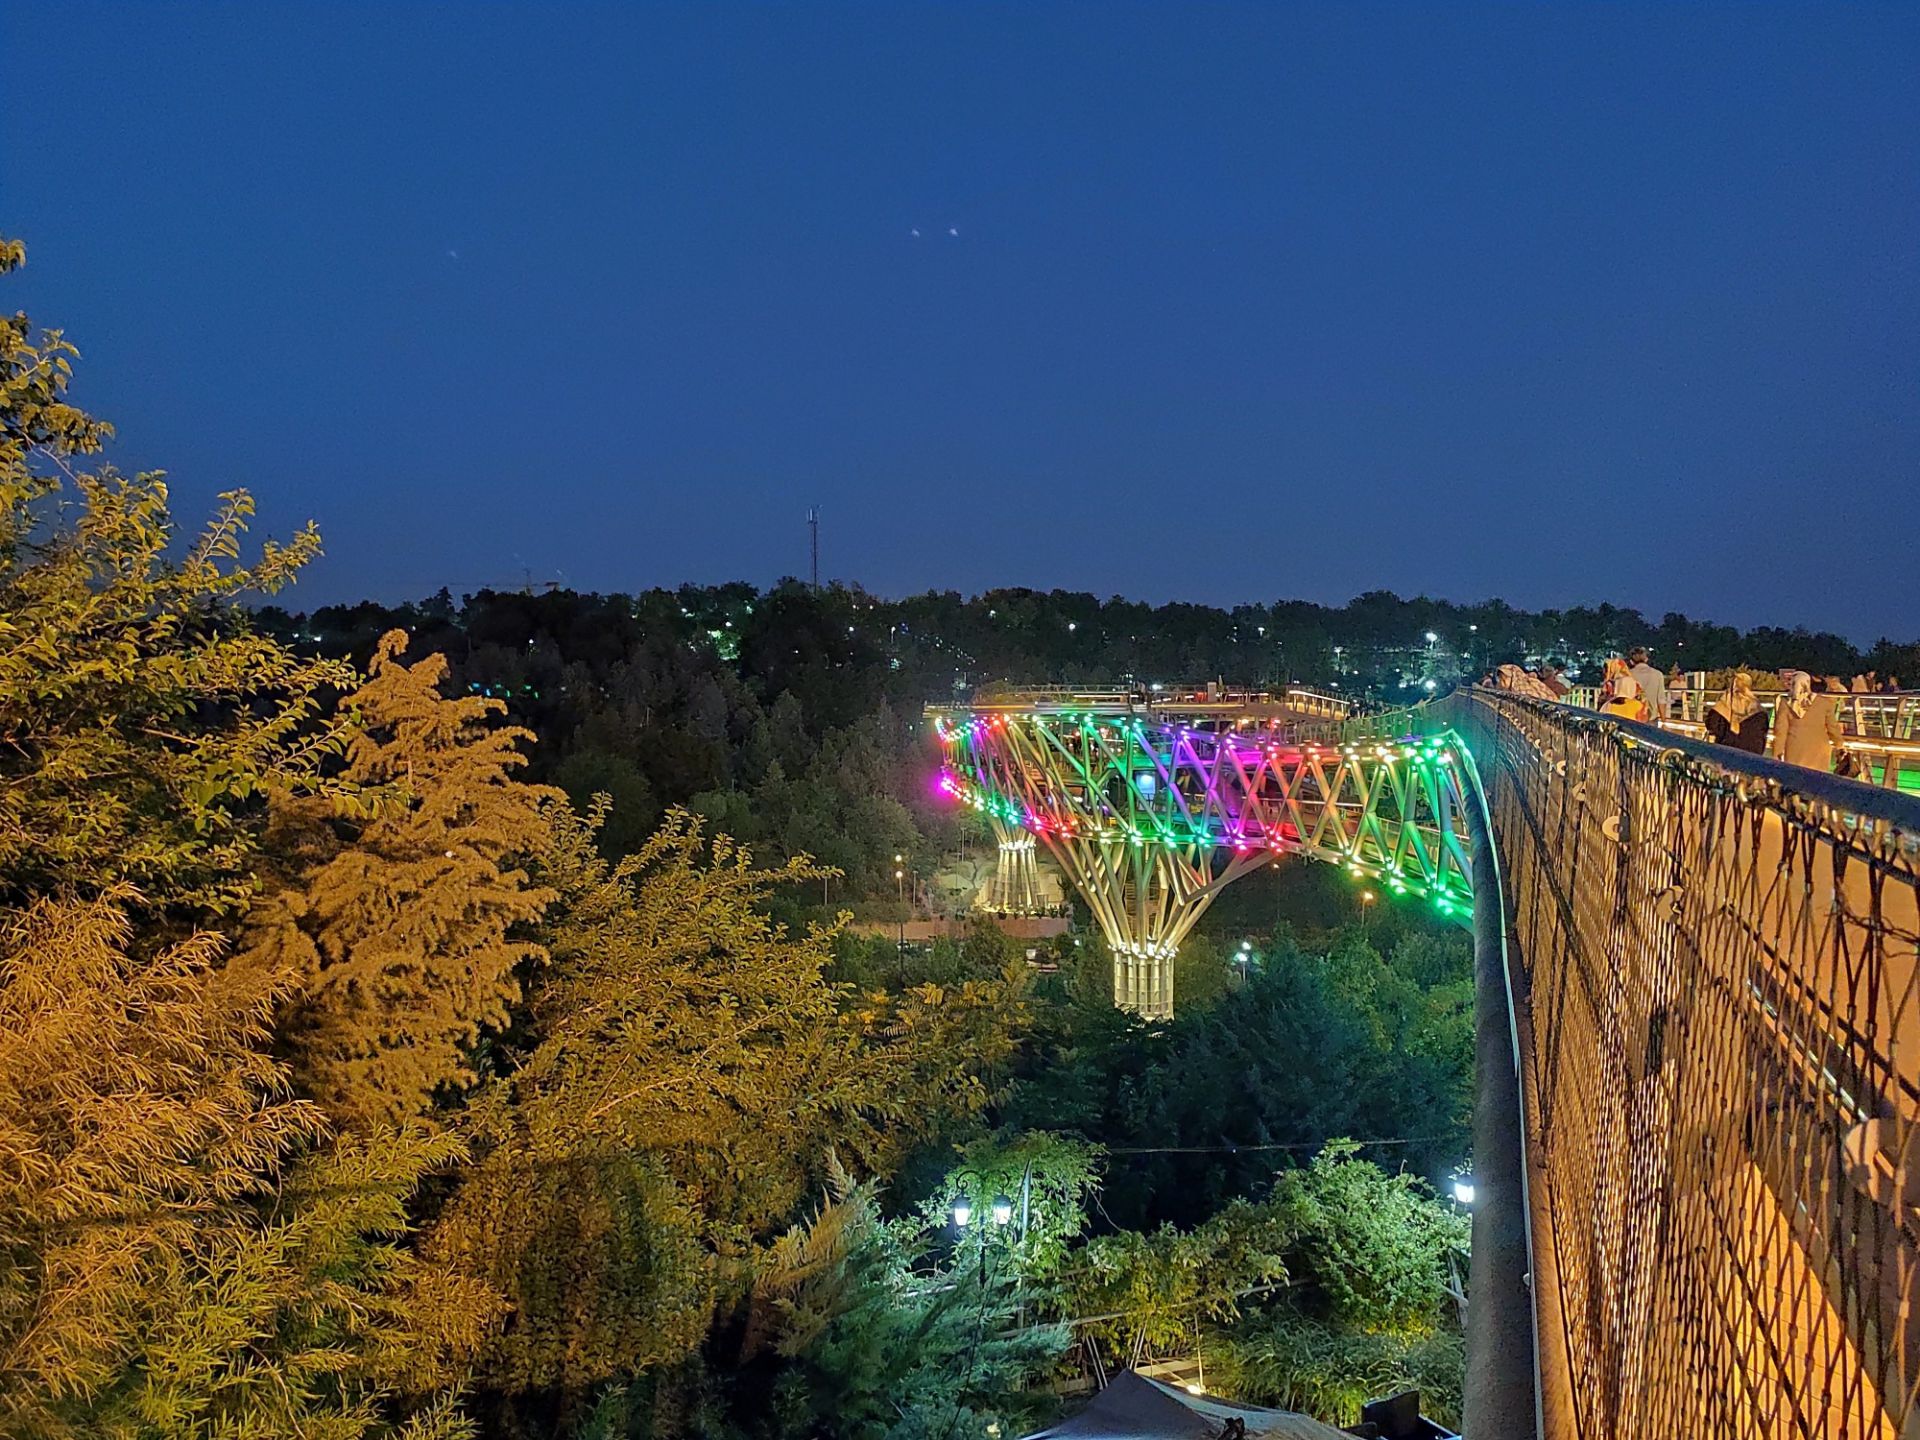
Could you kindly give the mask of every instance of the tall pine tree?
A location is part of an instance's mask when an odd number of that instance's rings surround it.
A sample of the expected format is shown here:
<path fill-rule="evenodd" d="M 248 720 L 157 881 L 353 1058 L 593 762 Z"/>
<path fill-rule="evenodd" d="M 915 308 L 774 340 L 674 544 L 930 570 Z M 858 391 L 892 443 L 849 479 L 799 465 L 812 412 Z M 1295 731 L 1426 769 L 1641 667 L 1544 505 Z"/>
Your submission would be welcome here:
<path fill-rule="evenodd" d="M 357 722 L 341 778 L 364 802 L 348 809 L 293 797 L 283 802 L 281 840 L 298 868 L 253 911 L 247 963 L 294 975 L 298 998 L 281 1025 L 299 1085 L 338 1122 L 358 1128 L 424 1114 L 438 1088 L 471 1082 L 470 1049 L 485 1028 L 503 1026 L 521 987 L 517 968 L 545 953 L 518 931 L 541 914 L 554 896 L 532 881 L 520 861 L 541 847 L 548 828 L 541 807 L 559 794 L 518 780 L 525 729 L 488 724 L 504 706 L 494 699 L 442 695 L 446 659 L 436 654 L 410 666 L 401 661 L 407 637 L 395 630 L 378 641 L 366 680 L 342 705 Z"/>

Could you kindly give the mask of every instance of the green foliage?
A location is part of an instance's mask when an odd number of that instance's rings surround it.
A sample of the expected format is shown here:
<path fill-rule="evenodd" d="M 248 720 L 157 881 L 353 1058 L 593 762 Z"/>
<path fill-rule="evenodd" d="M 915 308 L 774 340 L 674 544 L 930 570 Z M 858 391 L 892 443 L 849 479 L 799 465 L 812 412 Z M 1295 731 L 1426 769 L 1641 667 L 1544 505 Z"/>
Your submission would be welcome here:
<path fill-rule="evenodd" d="M 639 849 L 659 822 L 660 810 L 643 769 L 627 756 L 598 750 L 578 750 L 565 758 L 553 772 L 553 783 L 566 793 L 577 812 L 588 813 L 598 796 L 605 796 L 610 807 L 597 837 L 602 853 L 613 859 Z"/>
<path fill-rule="evenodd" d="M 1244 1201 L 1235 1201 L 1191 1231 L 1164 1225 L 1153 1231 L 1128 1230 L 1097 1237 L 1076 1254 L 1064 1273 L 1065 1302 L 1081 1333 L 1106 1347 L 1115 1365 L 1133 1364 L 1144 1353 L 1157 1353 L 1191 1343 L 1200 1322 L 1237 1319 L 1244 1296 L 1273 1288 L 1288 1278 L 1286 1253 L 1294 1238 L 1287 1214 Z"/>
<path fill-rule="evenodd" d="M 1464 1337 L 1456 1327 L 1393 1335 L 1366 1335 L 1282 1304 L 1231 1331 L 1210 1333 L 1207 1340 L 1208 1382 L 1220 1392 L 1246 1401 L 1302 1411 L 1336 1425 L 1355 1424 L 1366 1402 L 1409 1389 L 1420 1391 L 1422 1413 L 1443 1424 L 1458 1426 L 1465 1364 Z"/>
<path fill-rule="evenodd" d="M 1366 1334 L 1430 1329 L 1447 1297 L 1448 1257 L 1465 1258 L 1470 1238 L 1470 1219 L 1441 1202 L 1424 1181 L 1405 1173 L 1391 1174 L 1359 1158 L 1352 1141 L 1331 1142 L 1307 1167 L 1280 1175 L 1270 1204 L 1287 1213 L 1297 1235 L 1305 1276 L 1310 1276 L 1332 1319 Z"/>
<path fill-rule="evenodd" d="M 1174 991 L 1177 1011 L 1189 1015 L 1211 1010 L 1226 994 L 1232 983 L 1229 949 L 1205 934 L 1196 933 L 1188 937 L 1180 946 L 1174 961 Z"/>
<path fill-rule="evenodd" d="M 939 1228 L 933 1220 L 887 1222 L 880 1217 L 874 1181 L 855 1182 L 836 1165 L 830 1168 L 831 1196 L 810 1220 L 781 1236 L 761 1266 L 754 1293 L 776 1349 L 789 1363 L 778 1383 L 774 1409 L 781 1435 L 856 1440 L 931 1440 L 956 1434 L 1015 1433 L 1018 1420 L 1034 1412 L 1037 1398 L 1026 1390 L 1066 1349 L 1067 1333 L 1055 1324 L 1022 1324 L 1023 1309 L 1036 1297 L 1014 1253 L 977 1230 L 970 1243 L 942 1253 L 934 1247 Z"/>
<path fill-rule="evenodd" d="M 517 935 L 554 896 L 531 882 L 522 863 L 546 841 L 543 806 L 557 794 L 516 780 L 524 729 L 487 726 L 500 702 L 475 697 L 447 698 L 438 693 L 446 662 L 433 655 L 410 667 L 400 662 L 406 637 L 393 631 L 378 642 L 367 680 L 342 703 L 356 720 L 341 779 L 361 801 L 346 815 L 319 802 L 282 799 L 276 837 L 295 873 L 252 912 L 245 963 L 290 972 L 298 994 L 280 1026 L 302 1089 L 342 1124 L 365 1127 L 423 1114 L 436 1090 L 472 1081 L 466 1053 L 485 1026 L 504 1027 L 521 988 L 516 969 L 544 952 Z"/>
<path fill-rule="evenodd" d="M 161 477 L 76 469 L 111 432 L 64 400 L 75 350 L 56 332 L 36 335 L 24 315 L 0 320 L 0 737 L 0 872 L 12 897 L 56 889 L 98 894 L 122 885 L 137 887 L 126 903 L 181 901 L 229 913 L 245 906 L 249 871 L 267 787 L 323 792 L 322 768 L 343 737 L 340 726 L 318 723 L 322 691 L 351 678 L 345 665 L 304 658 L 250 629 L 236 598 L 279 590 L 319 551 L 318 535 L 308 526 L 283 545 L 269 540 L 252 563 L 240 564 L 240 542 L 254 507 L 245 491 L 228 492 L 208 525 L 177 559 L 167 554 L 177 538 Z M 17 242 L 0 247 L 0 273 L 22 262 Z"/>
<path fill-rule="evenodd" d="M 976 1235 L 992 1234 L 995 1244 L 1005 1246 L 1024 1276 L 1047 1282 L 1055 1278 L 1087 1226 L 1087 1206 L 1098 1185 L 1100 1149 L 1084 1141 L 1043 1131 L 1028 1131 L 1010 1136 L 981 1137 L 961 1149 L 959 1159 L 920 1208 L 921 1221 L 932 1231 L 951 1223 L 954 1203 L 965 1201 L 971 1209 Z M 1002 1199 L 1010 1206 L 1011 1217 L 1003 1226 L 992 1220 L 991 1206 Z"/>
<path fill-rule="evenodd" d="M 1416 1141 L 1391 1152 L 1417 1170 L 1438 1174 L 1466 1154 L 1472 1068 L 1470 951 L 1459 936 L 1410 935 L 1384 957 L 1357 931 L 1342 932 L 1324 955 L 1304 951 L 1283 933 L 1257 945 L 1262 958 L 1245 984 L 1226 991 L 1209 1011 L 1178 1013 L 1171 1023 L 1149 1027 L 1115 1012 L 1090 982 L 1064 973 L 1038 989 L 1037 1034 L 998 1118 L 1003 1125 L 1073 1130 L 1113 1147 L 1205 1147 L 1205 1153 L 1143 1153 L 1115 1166 L 1101 1197 L 1107 1213 L 1121 1227 L 1146 1228 L 1164 1221 L 1195 1226 L 1231 1199 L 1263 1192 L 1279 1158 L 1270 1145 L 1312 1151 L 1339 1134 Z"/>
<path fill-rule="evenodd" d="M 959 942 L 942 936 L 925 945 L 900 946 L 894 938 L 883 933 L 864 934 L 843 930 L 833 937 L 833 978 L 862 989 L 906 990 L 927 984 L 949 987 L 971 982 L 1002 983 L 1024 990 L 1026 973 L 1023 948 L 991 922 L 975 918 Z"/>
<path fill-rule="evenodd" d="M 1292 1233 L 1288 1251 L 1294 1283 L 1287 1293 L 1231 1329 L 1216 1330 L 1209 1338 L 1210 1373 L 1216 1385 L 1245 1398 L 1302 1410 L 1337 1424 L 1353 1424 L 1364 1401 L 1407 1388 L 1420 1389 L 1425 1413 L 1443 1420 L 1457 1419 L 1463 1370 L 1463 1341 L 1451 1314 L 1453 1261 L 1463 1273 L 1470 1228 L 1469 1219 L 1439 1200 L 1424 1182 L 1359 1159 L 1351 1141 L 1330 1143 L 1306 1168 L 1283 1172 L 1264 1208 Z"/>

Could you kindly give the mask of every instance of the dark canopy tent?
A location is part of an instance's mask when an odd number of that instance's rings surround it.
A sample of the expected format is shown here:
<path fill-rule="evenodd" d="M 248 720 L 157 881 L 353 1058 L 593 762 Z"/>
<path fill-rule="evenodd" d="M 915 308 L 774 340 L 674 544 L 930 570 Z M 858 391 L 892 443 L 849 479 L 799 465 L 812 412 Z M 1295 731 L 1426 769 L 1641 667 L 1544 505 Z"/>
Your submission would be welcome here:
<path fill-rule="evenodd" d="M 1233 1404 L 1201 1396 L 1126 1371 L 1119 1374 L 1077 1414 L 1055 1426 L 1030 1436 L 1026 1440 L 1216 1440 L 1229 1430 L 1229 1420 L 1240 1420 L 1248 1437 L 1267 1436 L 1288 1440 L 1352 1440 L 1345 1432 L 1299 1413 Z"/>

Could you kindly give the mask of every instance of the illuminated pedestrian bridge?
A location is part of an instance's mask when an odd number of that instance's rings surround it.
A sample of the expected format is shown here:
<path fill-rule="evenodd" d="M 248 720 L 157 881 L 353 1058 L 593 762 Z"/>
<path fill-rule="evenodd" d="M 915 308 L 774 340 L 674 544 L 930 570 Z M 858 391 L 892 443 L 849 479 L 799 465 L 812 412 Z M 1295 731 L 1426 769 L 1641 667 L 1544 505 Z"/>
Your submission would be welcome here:
<path fill-rule="evenodd" d="M 1341 864 L 1357 877 L 1399 894 L 1429 898 L 1438 910 L 1466 923 L 1472 900 L 1460 772 L 1472 761 L 1453 737 L 1320 743 L 1296 740 L 1291 712 L 1217 709 L 1204 715 L 1119 711 L 1046 699 L 935 715 L 935 726 L 948 752 L 939 787 L 987 816 L 1001 838 L 1002 857 L 1021 855 L 1018 837 L 1042 841 L 1087 904 L 1114 956 L 1116 1001 L 1151 1018 L 1173 1014 L 1172 957 L 1214 896 L 1237 877 L 1296 851 Z"/>
<path fill-rule="evenodd" d="M 946 758 L 937 783 L 1000 830 L 1043 846 L 1079 892 L 1113 952 L 1115 1000 L 1153 1019 L 1173 1014 L 1172 957 L 1213 897 L 1236 878 L 1291 854 L 1339 865 L 1379 895 L 1422 904 L 1474 931 L 1476 980 L 1475 1222 L 1466 1426 L 1473 1437 L 1920 1437 L 1920 799 L 1559 706 L 1477 689 L 1395 715 L 1355 720 L 1330 696 L 1205 697 L 1205 702 L 1043 692 L 932 712 Z"/>

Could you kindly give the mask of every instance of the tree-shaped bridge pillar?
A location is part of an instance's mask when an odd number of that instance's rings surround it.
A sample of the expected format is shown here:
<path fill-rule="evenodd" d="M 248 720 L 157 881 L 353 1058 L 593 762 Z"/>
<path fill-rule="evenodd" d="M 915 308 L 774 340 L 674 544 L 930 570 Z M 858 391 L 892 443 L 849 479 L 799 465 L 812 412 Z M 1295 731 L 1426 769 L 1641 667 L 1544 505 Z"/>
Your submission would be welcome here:
<path fill-rule="evenodd" d="M 1266 858 L 1232 856 L 1219 866 L 1220 853 L 1211 842 L 1167 845 L 1103 832 L 1092 835 L 1058 831 L 1042 832 L 1049 849 L 1086 903 L 1112 955 L 1114 1003 L 1150 1019 L 1172 1018 L 1174 1008 L 1174 961 L 1180 945 L 1221 888 Z"/>
<path fill-rule="evenodd" d="M 998 846 L 997 866 L 988 893 L 988 908 L 998 913 L 1010 915 L 1027 915 L 1036 913 L 1040 909 L 1038 888 L 1035 838 L 1023 829 L 995 815 L 990 817 L 990 825 Z"/>

